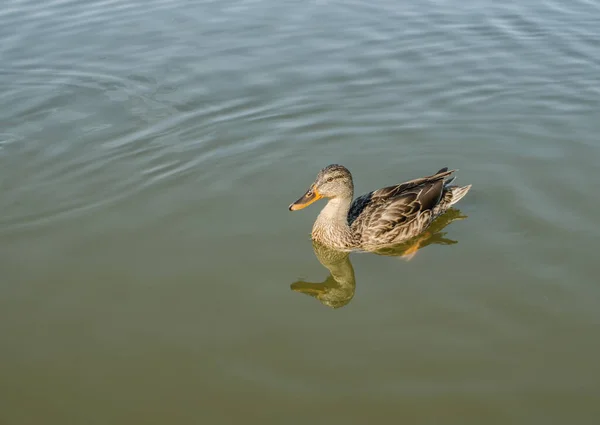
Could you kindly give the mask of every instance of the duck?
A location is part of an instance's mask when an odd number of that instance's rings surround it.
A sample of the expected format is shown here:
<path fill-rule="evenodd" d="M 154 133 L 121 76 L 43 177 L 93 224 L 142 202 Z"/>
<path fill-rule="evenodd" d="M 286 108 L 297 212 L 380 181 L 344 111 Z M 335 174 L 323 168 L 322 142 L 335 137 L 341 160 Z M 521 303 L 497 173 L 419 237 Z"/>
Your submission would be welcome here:
<path fill-rule="evenodd" d="M 403 183 L 385 187 L 366 193 L 354 199 L 354 186 L 352 174 L 344 165 L 332 164 L 320 169 L 314 181 L 303 195 L 289 206 L 289 211 L 296 211 L 307 207 L 322 198 L 329 200 L 319 214 L 312 227 L 311 239 L 329 248 L 348 251 L 353 250 L 371 251 L 407 242 L 425 232 L 431 223 L 464 197 L 473 185 L 460 186 L 452 185 L 455 177 L 449 177 L 458 170 L 449 170 L 447 166 L 428 176 L 414 179 Z"/>

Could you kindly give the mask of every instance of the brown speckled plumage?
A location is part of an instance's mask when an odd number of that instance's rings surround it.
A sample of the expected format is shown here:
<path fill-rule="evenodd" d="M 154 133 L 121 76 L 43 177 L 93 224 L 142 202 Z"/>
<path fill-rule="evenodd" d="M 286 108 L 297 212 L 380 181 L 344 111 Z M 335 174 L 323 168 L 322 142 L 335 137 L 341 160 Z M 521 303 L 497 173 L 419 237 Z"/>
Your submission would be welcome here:
<path fill-rule="evenodd" d="M 340 249 L 375 249 L 382 246 L 399 244 L 422 233 L 431 223 L 436 218 L 467 194 L 472 185 L 461 187 L 449 185 L 455 178 L 446 179 L 456 170 L 441 169 L 433 175 L 416 179 L 400 184 L 379 189 L 357 197 L 352 203 L 353 189 L 352 175 L 345 167 L 335 164 L 324 168 L 319 173 L 316 180 L 307 193 L 314 198 L 314 193 L 318 194 L 318 198 L 306 201 L 307 195 L 291 205 L 289 209 L 297 209 L 309 204 L 322 197 L 329 198 L 329 202 L 323 209 L 315 222 L 311 235 L 313 239 L 329 247 Z"/>

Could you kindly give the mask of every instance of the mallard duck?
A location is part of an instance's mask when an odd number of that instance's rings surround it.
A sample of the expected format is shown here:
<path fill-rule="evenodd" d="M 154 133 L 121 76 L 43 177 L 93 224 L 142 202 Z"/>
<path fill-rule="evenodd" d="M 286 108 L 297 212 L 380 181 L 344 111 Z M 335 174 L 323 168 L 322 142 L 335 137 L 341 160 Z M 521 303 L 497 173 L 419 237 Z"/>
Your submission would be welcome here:
<path fill-rule="evenodd" d="M 289 206 L 290 211 L 300 210 L 322 198 L 327 198 L 328 202 L 322 210 L 314 223 L 311 234 L 312 239 L 330 248 L 344 250 L 352 250 L 357 249 L 370 250 L 402 243 L 421 234 L 434 220 L 465 196 L 472 186 L 450 186 L 455 177 L 445 179 L 456 171 L 443 168 L 433 175 L 416 179 L 401 184 L 383 188 L 364 194 L 353 201 L 354 189 L 352 175 L 345 166 L 333 164 L 321 169 L 314 182 L 303 196 Z"/>

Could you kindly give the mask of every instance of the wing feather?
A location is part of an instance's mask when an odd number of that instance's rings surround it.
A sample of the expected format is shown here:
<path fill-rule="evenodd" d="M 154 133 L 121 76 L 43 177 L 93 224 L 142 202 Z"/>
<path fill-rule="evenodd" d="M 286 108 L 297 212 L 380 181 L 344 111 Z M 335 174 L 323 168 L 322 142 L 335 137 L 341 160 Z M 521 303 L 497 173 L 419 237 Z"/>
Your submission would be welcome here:
<path fill-rule="evenodd" d="M 428 225 L 433 215 L 432 211 L 441 199 L 444 187 L 444 178 L 455 172 L 446 168 L 431 176 L 415 179 L 398 185 L 382 188 L 358 197 L 351 206 L 349 214 L 349 223 L 351 227 L 360 231 L 364 243 L 374 241 L 402 239 L 406 234 L 417 232 Z"/>

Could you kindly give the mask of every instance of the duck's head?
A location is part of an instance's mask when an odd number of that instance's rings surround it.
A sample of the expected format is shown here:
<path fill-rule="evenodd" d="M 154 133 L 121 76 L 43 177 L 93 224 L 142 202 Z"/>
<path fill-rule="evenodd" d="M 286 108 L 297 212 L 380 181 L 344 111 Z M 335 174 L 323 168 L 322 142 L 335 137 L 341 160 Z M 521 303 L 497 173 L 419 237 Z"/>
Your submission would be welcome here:
<path fill-rule="evenodd" d="M 322 169 L 318 174 L 314 182 L 303 196 L 289 206 L 290 211 L 298 210 L 306 207 L 318 200 L 322 198 L 352 198 L 353 194 L 353 182 L 352 177 L 348 169 L 341 165 L 333 164 Z"/>

